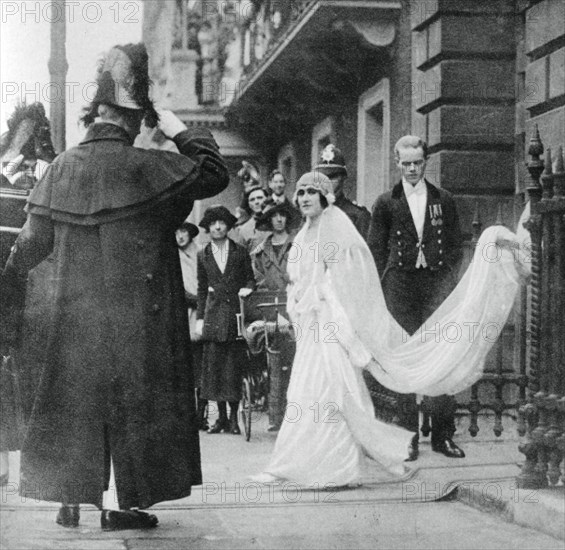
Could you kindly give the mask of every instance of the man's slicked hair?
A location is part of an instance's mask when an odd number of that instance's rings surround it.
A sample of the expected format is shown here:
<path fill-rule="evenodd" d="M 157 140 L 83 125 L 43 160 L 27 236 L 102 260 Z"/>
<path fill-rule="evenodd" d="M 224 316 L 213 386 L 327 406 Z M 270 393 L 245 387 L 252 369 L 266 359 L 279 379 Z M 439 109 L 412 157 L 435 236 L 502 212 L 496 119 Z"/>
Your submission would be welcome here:
<path fill-rule="evenodd" d="M 426 142 L 417 136 L 408 135 L 399 139 L 395 145 L 394 150 L 395 161 L 399 161 L 399 149 L 406 149 L 411 148 L 415 149 L 420 148 L 423 150 L 424 158 L 427 159 L 428 157 L 428 147 Z"/>
<path fill-rule="evenodd" d="M 273 169 L 269 176 L 269 182 L 271 182 L 274 178 L 277 175 L 281 175 L 286 184 L 287 183 L 286 178 L 282 172 L 278 169 Z"/>

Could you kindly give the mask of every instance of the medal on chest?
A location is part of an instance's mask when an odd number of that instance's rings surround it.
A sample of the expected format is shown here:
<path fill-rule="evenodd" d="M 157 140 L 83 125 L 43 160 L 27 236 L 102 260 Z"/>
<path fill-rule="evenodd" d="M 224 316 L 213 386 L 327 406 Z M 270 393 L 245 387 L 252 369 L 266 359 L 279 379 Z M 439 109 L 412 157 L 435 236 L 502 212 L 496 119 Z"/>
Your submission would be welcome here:
<path fill-rule="evenodd" d="M 437 203 L 436 204 L 432 204 L 428 206 L 429 214 L 432 226 L 439 226 L 443 225 L 442 213 L 442 209 L 441 204 Z"/>

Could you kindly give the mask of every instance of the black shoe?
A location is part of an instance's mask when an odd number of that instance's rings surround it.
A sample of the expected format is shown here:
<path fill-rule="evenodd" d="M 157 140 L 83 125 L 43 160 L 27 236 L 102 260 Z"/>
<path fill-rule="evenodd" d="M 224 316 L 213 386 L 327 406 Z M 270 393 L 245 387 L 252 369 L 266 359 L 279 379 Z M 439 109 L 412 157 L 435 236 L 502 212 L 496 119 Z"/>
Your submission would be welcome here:
<path fill-rule="evenodd" d="M 78 505 L 68 506 L 63 505 L 59 510 L 56 519 L 56 523 L 64 527 L 74 528 L 78 527 L 79 523 L 80 515 L 80 509 Z"/>
<path fill-rule="evenodd" d="M 103 510 L 101 514 L 101 528 L 106 531 L 122 530 L 129 529 L 147 529 L 156 527 L 158 523 L 158 518 L 154 515 L 135 510 L 118 511 L 110 510 Z"/>
<path fill-rule="evenodd" d="M 278 432 L 280 430 L 280 426 L 274 425 L 269 425 L 269 427 L 267 429 L 268 432 Z"/>
<path fill-rule="evenodd" d="M 235 435 L 240 435 L 241 431 L 238 424 L 237 417 L 238 416 L 232 416 L 230 419 L 230 432 Z"/>
<path fill-rule="evenodd" d="M 457 446 L 450 438 L 446 438 L 438 443 L 432 443 L 432 450 L 435 452 L 441 453 L 448 457 L 453 458 L 464 458 L 465 454 L 462 449 Z"/>
<path fill-rule="evenodd" d="M 230 425 L 228 421 L 226 420 L 222 420 L 218 419 L 214 424 L 213 426 L 208 429 L 208 433 L 210 434 L 214 434 L 223 432 L 226 433 L 230 431 Z"/>
<path fill-rule="evenodd" d="M 408 447 L 408 456 L 405 460 L 405 462 L 409 462 L 417 460 L 419 456 L 419 440 L 417 435 L 415 435 L 412 439 Z"/>
<path fill-rule="evenodd" d="M 209 427 L 207 420 L 207 402 L 200 402 L 198 406 L 197 415 L 199 426 L 199 430 L 204 431 L 208 431 Z"/>

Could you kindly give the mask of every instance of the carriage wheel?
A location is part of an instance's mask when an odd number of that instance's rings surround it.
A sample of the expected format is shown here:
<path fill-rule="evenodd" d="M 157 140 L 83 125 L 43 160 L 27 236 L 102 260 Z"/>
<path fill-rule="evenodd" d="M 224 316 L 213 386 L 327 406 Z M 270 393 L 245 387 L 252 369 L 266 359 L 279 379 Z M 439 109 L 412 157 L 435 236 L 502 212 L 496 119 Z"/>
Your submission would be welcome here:
<path fill-rule="evenodd" d="M 242 384 L 242 391 L 241 414 L 242 422 L 244 426 L 245 436 L 246 441 L 250 441 L 251 431 L 251 425 L 252 403 L 251 386 L 248 378 L 244 378 Z"/>

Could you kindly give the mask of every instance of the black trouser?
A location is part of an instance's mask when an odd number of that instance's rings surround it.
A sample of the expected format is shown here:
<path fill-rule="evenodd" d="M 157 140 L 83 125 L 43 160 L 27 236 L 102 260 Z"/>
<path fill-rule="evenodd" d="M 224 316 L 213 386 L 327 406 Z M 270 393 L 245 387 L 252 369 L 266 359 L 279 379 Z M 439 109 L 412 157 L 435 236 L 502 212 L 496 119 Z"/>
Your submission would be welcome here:
<path fill-rule="evenodd" d="M 406 336 L 412 335 L 422 328 L 425 331 L 432 331 L 436 328 L 424 325 L 426 321 L 445 299 L 454 287 L 456 282 L 455 278 L 449 270 L 433 271 L 429 269 L 422 269 L 407 271 L 393 268 L 386 272 L 382 282 L 383 290 L 389 311 L 406 332 Z M 454 396 L 442 395 L 437 397 L 426 397 L 422 406 L 429 412 L 431 420 L 431 434 L 432 444 L 452 437 L 455 431 L 454 418 L 457 406 Z M 399 425 L 417 434 L 419 425 L 418 416 L 418 410 L 415 394 L 397 394 Z"/>

